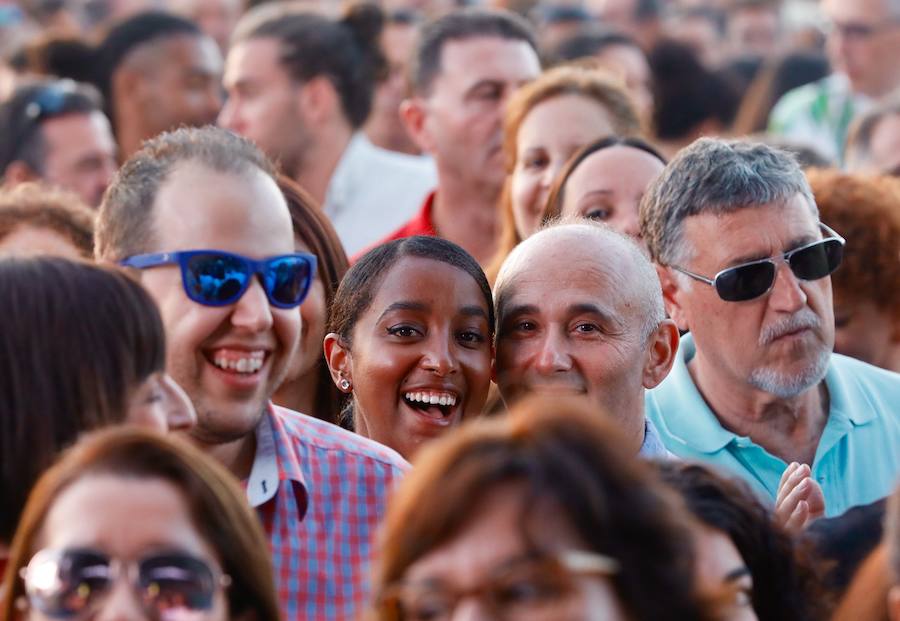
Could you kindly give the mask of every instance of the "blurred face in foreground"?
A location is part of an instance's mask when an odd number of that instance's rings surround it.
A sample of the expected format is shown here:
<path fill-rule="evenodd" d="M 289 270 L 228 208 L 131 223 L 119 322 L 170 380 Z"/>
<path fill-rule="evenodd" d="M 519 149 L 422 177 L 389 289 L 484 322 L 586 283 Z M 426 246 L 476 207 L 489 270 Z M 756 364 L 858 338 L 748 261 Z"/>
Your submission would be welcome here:
<path fill-rule="evenodd" d="M 627 618 L 610 581 L 610 571 L 603 567 L 608 558 L 588 552 L 571 527 L 556 509 L 546 504 L 529 508 L 529 542 L 522 535 L 525 494 L 521 484 L 507 483 L 484 495 L 485 501 L 473 508 L 470 520 L 455 537 L 416 560 L 389 595 L 405 621 L 441 621 L 453 619 L 508 619 L 518 621 L 623 621 Z"/>

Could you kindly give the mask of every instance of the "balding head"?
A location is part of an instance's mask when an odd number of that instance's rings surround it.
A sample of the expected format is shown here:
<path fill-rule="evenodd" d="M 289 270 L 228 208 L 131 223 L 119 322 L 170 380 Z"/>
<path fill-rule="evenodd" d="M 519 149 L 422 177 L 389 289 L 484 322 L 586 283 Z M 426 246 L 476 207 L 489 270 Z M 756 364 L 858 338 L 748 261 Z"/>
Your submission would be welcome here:
<path fill-rule="evenodd" d="M 644 440 L 643 390 L 656 386 L 669 372 L 679 337 L 672 321 L 666 319 L 659 281 L 649 260 L 632 240 L 602 225 L 579 219 L 556 224 L 540 231 L 517 246 L 502 265 L 494 291 L 498 314 L 496 378 L 503 399 L 509 403 L 531 392 L 563 392 L 584 394 L 612 416 L 633 440 L 636 452 Z"/>
<path fill-rule="evenodd" d="M 633 309 L 641 317 L 642 335 L 646 338 L 665 317 L 664 303 L 656 271 L 639 246 L 630 238 L 592 220 L 576 218 L 549 225 L 516 246 L 504 262 L 498 275 L 494 291 L 498 314 L 502 319 L 502 307 L 508 292 L 515 287 L 517 279 L 539 272 L 551 283 L 560 277 L 577 277 L 580 272 L 603 272 L 619 286 L 609 292 L 611 296 L 619 296 L 625 308 Z"/>

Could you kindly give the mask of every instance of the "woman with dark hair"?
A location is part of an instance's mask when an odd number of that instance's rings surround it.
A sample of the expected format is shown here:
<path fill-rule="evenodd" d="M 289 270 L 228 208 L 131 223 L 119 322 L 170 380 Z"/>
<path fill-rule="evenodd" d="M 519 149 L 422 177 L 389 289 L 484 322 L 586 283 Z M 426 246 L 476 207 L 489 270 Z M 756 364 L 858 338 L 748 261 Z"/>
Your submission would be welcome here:
<path fill-rule="evenodd" d="M 699 464 L 670 461 L 656 463 L 664 481 L 683 496 L 690 512 L 704 526 L 700 530 L 701 550 L 715 551 L 715 554 L 701 555 L 699 566 L 706 581 L 716 583 L 731 583 L 744 595 L 725 617 L 726 621 L 758 619 L 766 621 L 811 621 L 826 618 L 827 604 L 820 580 L 810 560 L 786 532 L 777 527 L 770 512 L 742 481 L 726 478 Z"/>
<path fill-rule="evenodd" d="M 280 619 L 266 537 L 238 484 L 222 466 L 182 440 L 135 429 L 101 431 L 82 441 L 41 477 L 29 499 L 13 544 L 11 558 L 3 582 L 7 595 L 0 608 L 0 618 L 9 621 L 37 621 L 47 619 L 121 619 L 221 621 L 232 620 L 276 621 Z"/>
<path fill-rule="evenodd" d="M 409 460 L 422 443 L 481 413 L 488 393 L 493 355 L 494 311 L 490 287 L 478 263 L 463 248 L 441 238 L 416 236 L 378 246 L 361 257 L 346 274 L 337 291 L 331 307 L 324 348 L 333 381 L 345 396 L 346 414 L 356 432 L 391 447 Z"/>
<path fill-rule="evenodd" d="M 713 617 L 695 594 L 693 575 L 692 522 L 679 498 L 659 482 L 650 466 L 633 459 L 612 422 L 582 401 L 541 397 L 519 402 L 507 416 L 476 421 L 424 450 L 411 474 L 402 482 L 384 523 L 373 590 L 378 621 L 412 621 L 453 619 L 464 610 L 474 617 L 477 606 L 482 618 L 543 621 L 577 619 L 607 621 L 697 621 Z"/>
<path fill-rule="evenodd" d="M 50 257 L 0 260 L 0 316 L 4 317 L 0 335 L 0 555 L 2 565 L 3 545 L 11 540 L 30 488 L 63 448 L 75 442 L 81 433 L 113 424 L 130 422 L 161 430 L 191 427 L 196 419 L 193 409 L 185 394 L 164 371 L 166 342 L 162 321 L 153 300 L 139 284 L 117 269 Z"/>
<path fill-rule="evenodd" d="M 322 347 L 328 313 L 338 287 L 349 266 L 343 247 L 331 223 L 309 194 L 287 177 L 279 176 L 278 183 L 289 207 L 295 238 L 295 251 L 313 253 L 317 258 L 317 273 L 306 298 L 299 309 L 302 324 L 299 344 L 285 379 L 273 397 L 274 402 L 286 408 L 338 424 L 340 418 L 341 394 L 332 381 Z"/>
<path fill-rule="evenodd" d="M 638 210 L 640 202 L 647 187 L 665 168 L 666 160 L 652 145 L 640 138 L 608 136 L 587 145 L 577 152 L 559 173 L 550 190 L 546 205 L 541 215 L 542 224 L 561 217 L 578 216 L 599 221 L 624 234 L 641 240 Z"/>

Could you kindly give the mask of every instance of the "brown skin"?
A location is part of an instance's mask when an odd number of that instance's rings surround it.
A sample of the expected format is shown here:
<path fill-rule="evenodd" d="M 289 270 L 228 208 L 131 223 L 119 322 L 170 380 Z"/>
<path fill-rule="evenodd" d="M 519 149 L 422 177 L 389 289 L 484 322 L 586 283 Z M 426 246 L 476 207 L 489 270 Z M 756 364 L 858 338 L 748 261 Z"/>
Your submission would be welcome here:
<path fill-rule="evenodd" d="M 219 85 L 222 68 L 222 57 L 215 42 L 207 36 L 178 35 L 170 38 L 150 42 L 134 50 L 112 77 L 112 95 L 116 117 L 116 134 L 119 141 L 119 155 L 122 162 L 137 150 L 143 141 L 180 125 L 201 126 L 214 123 L 223 102 Z"/>

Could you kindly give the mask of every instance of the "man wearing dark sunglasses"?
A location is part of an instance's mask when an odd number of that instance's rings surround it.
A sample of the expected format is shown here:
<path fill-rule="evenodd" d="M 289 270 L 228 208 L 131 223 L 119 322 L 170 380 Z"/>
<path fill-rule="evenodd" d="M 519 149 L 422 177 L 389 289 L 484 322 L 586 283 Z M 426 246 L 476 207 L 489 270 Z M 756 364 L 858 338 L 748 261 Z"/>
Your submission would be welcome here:
<path fill-rule="evenodd" d="M 98 258 L 132 268 L 160 306 L 168 339 L 167 369 L 193 400 L 199 421 L 189 433 L 190 440 L 225 464 L 246 486 L 248 498 L 272 538 L 274 568 L 285 619 L 355 619 L 367 597 L 368 562 L 374 532 L 383 514 L 387 491 L 407 466 L 395 452 L 337 427 L 272 405 L 269 400 L 285 375 L 302 327 L 299 309 L 316 274 L 316 256 L 295 252 L 290 216 L 276 182 L 273 166 L 252 143 L 219 128 L 183 129 L 163 134 L 146 145 L 126 163 L 109 190 L 100 211 L 96 250 Z"/>
<path fill-rule="evenodd" d="M 109 122 L 103 112 L 100 95 L 92 87 L 67 80 L 48 80 L 20 86 L 0 108 L 0 177 L 6 185 L 13 186 L 26 181 L 37 181 L 73 192 L 91 207 L 98 207 L 102 196 L 116 169 L 116 146 Z"/>
<path fill-rule="evenodd" d="M 669 450 L 685 458 L 706 461 L 743 477 L 762 495 L 775 502 L 779 517 L 800 524 L 822 512 L 833 517 L 856 505 L 867 504 L 890 493 L 900 469 L 900 376 L 833 353 L 834 327 L 830 274 L 840 265 L 845 240 L 821 221 L 808 184 L 796 161 L 788 154 L 763 145 L 702 139 L 680 152 L 649 190 L 641 206 L 641 228 L 660 277 L 668 313 L 686 334 L 670 377 L 647 395 L 647 414 L 660 431 Z"/>

